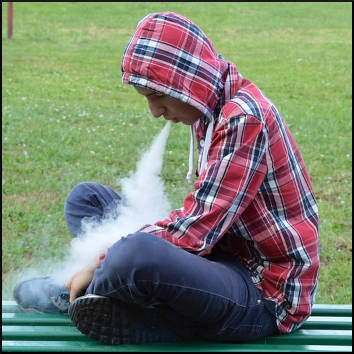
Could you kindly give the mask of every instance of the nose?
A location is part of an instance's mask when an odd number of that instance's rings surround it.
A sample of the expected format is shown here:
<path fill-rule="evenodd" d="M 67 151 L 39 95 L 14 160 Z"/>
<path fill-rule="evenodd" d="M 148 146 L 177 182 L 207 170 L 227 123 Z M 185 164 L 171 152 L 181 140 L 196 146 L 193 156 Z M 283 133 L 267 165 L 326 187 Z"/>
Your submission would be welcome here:
<path fill-rule="evenodd" d="M 164 106 L 156 102 L 149 101 L 149 108 L 153 116 L 157 118 L 164 114 L 165 113 L 165 109 Z"/>

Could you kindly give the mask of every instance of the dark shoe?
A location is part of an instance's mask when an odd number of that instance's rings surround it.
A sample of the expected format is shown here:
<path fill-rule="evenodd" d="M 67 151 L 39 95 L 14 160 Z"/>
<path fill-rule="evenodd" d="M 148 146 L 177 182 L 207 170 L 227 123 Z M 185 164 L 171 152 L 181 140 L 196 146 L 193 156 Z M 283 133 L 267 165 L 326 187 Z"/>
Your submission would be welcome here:
<path fill-rule="evenodd" d="M 163 329 L 155 329 L 142 324 L 141 315 L 142 309 L 109 297 L 100 296 L 98 295 L 89 294 L 76 298 L 70 305 L 68 313 L 72 321 L 79 331 L 91 338 L 98 340 L 106 344 L 133 344 L 159 342 L 180 342 L 182 339 L 173 333 Z"/>
<path fill-rule="evenodd" d="M 39 278 L 32 278 L 24 281 L 16 285 L 13 292 L 14 297 L 21 310 L 25 312 L 48 313 L 54 313 L 67 314 L 70 303 L 69 302 L 69 293 L 66 287 L 55 284 L 50 277 L 41 277 Z"/>

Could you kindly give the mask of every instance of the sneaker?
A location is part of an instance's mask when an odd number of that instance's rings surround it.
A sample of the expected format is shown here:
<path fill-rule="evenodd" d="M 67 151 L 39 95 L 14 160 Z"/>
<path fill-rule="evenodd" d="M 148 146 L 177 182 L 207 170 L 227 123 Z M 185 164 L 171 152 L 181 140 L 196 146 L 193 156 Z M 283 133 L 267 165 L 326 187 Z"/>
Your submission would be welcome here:
<path fill-rule="evenodd" d="M 105 344 L 136 344 L 158 342 L 181 342 L 181 338 L 168 330 L 149 327 L 142 323 L 141 316 L 142 310 L 135 306 L 121 302 L 119 300 L 103 296 L 89 294 L 76 298 L 70 305 L 68 312 L 71 319 L 74 324 L 79 330 L 82 333 Z"/>
<path fill-rule="evenodd" d="M 70 295 L 68 290 L 63 286 L 54 283 L 52 278 L 48 277 L 41 277 L 37 278 L 32 278 L 21 282 L 14 287 L 13 295 L 20 309 L 25 312 L 46 313 L 50 313 L 67 314 L 70 303 L 69 301 Z"/>

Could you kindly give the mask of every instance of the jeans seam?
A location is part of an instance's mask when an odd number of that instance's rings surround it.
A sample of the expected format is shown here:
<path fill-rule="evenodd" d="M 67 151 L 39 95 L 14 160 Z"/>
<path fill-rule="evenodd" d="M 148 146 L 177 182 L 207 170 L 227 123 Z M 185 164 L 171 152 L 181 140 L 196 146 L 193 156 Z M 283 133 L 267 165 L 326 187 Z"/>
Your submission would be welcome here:
<path fill-rule="evenodd" d="M 234 305 L 236 305 L 242 307 L 247 307 L 237 303 L 234 299 L 231 299 L 222 295 L 207 291 L 206 291 L 196 288 L 186 286 L 176 285 L 168 283 L 162 283 L 160 282 L 159 284 L 175 287 L 177 286 L 178 287 L 191 290 L 198 292 L 207 294 L 221 298 L 226 300 Z M 143 282 L 149 282 L 149 280 L 143 280 Z"/>
<path fill-rule="evenodd" d="M 226 300 L 234 305 L 244 308 L 248 307 L 240 304 L 239 304 L 234 300 L 227 297 L 223 296 L 222 295 L 206 291 L 196 288 L 172 284 L 168 283 L 160 282 L 158 283 L 152 283 L 154 284 L 158 284 L 167 286 L 172 287 L 178 287 L 180 288 L 192 290 L 198 292 L 205 293 L 209 295 L 215 296 Z M 111 292 L 107 293 L 107 295 L 119 292 L 119 290 L 124 288 L 128 288 L 130 294 L 131 294 L 130 287 L 130 285 L 123 285 Z M 140 280 L 136 282 L 152 282 L 149 280 Z"/>

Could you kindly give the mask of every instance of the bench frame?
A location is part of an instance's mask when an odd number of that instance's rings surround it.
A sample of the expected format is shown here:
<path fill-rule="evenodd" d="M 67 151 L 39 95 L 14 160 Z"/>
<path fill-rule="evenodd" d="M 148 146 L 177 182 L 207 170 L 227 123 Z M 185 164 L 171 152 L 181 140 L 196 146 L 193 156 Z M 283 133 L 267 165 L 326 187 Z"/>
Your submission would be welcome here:
<path fill-rule="evenodd" d="M 197 342 L 180 344 L 172 343 L 158 343 L 135 345 L 105 345 L 82 334 L 78 330 L 71 322 L 68 316 L 60 315 L 25 313 L 20 310 L 14 301 L 2 301 L 2 352 L 18 351 L 26 352 L 31 351 L 39 352 L 48 351 L 63 351 L 67 352 L 82 351 L 92 352 L 97 351 L 105 352 L 118 351 L 201 351 L 205 352 L 212 351 L 222 351 L 243 352 L 247 351 L 266 352 L 288 351 L 292 352 L 305 351 L 318 351 L 325 352 L 352 351 L 352 305 L 330 305 L 322 304 L 314 305 L 312 314 L 302 327 L 290 334 L 270 336 L 248 343 L 231 343 Z"/>

